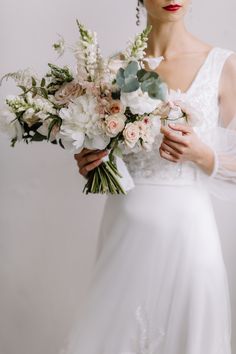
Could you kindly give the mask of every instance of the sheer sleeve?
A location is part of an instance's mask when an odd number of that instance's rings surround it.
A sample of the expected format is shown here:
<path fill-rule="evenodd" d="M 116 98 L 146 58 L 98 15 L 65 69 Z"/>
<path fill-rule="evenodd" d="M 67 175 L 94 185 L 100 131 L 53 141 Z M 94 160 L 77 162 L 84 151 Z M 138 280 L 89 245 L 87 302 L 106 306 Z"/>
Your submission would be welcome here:
<path fill-rule="evenodd" d="M 225 62 L 221 76 L 219 90 L 219 101 L 220 109 L 218 126 L 211 131 L 210 136 L 211 146 L 214 152 L 215 160 L 214 169 L 210 177 L 206 178 L 209 189 L 212 194 L 221 199 L 227 200 L 236 201 L 236 55 L 234 52 Z"/>

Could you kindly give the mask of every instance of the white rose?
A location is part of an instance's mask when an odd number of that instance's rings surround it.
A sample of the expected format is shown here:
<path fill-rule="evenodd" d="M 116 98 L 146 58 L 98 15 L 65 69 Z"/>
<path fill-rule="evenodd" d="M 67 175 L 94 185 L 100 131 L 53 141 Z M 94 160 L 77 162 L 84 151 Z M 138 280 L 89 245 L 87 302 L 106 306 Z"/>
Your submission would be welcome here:
<path fill-rule="evenodd" d="M 105 128 L 106 130 L 106 134 L 111 137 L 115 137 L 116 136 L 124 129 L 126 117 L 124 114 L 119 114 L 119 113 L 107 117 L 106 120 Z"/>
<path fill-rule="evenodd" d="M 123 130 L 123 134 L 125 141 L 125 142 L 128 147 L 133 148 L 138 141 L 140 137 L 140 130 L 139 125 L 134 123 L 128 123 L 125 127 L 124 132 Z"/>
<path fill-rule="evenodd" d="M 131 112 L 134 114 L 139 114 L 141 115 L 146 113 L 147 114 L 153 112 L 162 102 L 161 100 L 150 98 L 147 92 L 143 92 L 139 87 L 139 89 L 135 91 L 130 93 L 126 93 L 122 92 L 121 95 L 121 102 L 125 107 L 129 107 Z"/>

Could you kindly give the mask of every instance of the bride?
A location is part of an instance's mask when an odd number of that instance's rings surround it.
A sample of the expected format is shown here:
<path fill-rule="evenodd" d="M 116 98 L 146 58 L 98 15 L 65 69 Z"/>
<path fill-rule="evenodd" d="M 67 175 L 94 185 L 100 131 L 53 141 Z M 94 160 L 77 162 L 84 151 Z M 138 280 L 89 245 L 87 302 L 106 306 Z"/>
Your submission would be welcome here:
<path fill-rule="evenodd" d="M 147 68 L 153 59 L 163 56 L 163 60 L 156 70 L 169 87 L 169 100 L 177 100 L 188 107 L 189 116 L 198 114 L 197 126 L 177 125 L 162 126 L 152 151 L 125 155 L 124 160 L 136 186 L 125 195 L 108 195 L 105 206 L 98 241 L 96 258 L 90 285 L 77 321 L 63 353 L 70 354 L 231 354 L 231 311 L 227 276 L 215 218 L 210 197 L 211 193 L 224 198 L 235 197 L 236 169 L 236 102 L 236 56 L 232 51 L 209 45 L 194 37 L 185 27 L 184 18 L 189 6 L 189 0 L 141 0 L 138 5 L 146 8 L 148 24 L 152 25 L 146 52 Z M 75 156 L 80 174 L 86 178 L 87 174 L 101 163 L 106 151 L 84 149 Z"/>

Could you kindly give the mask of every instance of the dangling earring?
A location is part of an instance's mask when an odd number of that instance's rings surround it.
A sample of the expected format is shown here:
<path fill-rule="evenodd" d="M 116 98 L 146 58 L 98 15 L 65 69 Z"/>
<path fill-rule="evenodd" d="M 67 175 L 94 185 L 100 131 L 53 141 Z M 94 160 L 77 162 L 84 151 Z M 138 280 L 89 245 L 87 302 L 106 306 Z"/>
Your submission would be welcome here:
<path fill-rule="evenodd" d="M 138 0 L 136 8 L 136 25 L 139 26 L 140 24 L 140 0 Z"/>

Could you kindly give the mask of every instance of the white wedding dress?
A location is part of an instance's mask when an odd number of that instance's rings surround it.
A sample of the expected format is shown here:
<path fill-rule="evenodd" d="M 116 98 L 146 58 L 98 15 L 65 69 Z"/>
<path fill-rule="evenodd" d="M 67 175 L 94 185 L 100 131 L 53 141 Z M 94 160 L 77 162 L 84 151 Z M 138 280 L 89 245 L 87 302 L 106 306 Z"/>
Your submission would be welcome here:
<path fill-rule="evenodd" d="M 177 94 L 172 91 L 173 99 L 179 95 L 191 102 L 192 106 L 202 110 L 202 124 L 194 128 L 199 135 L 214 148 L 216 160 L 214 173 L 210 176 L 203 173 L 197 165 L 190 162 L 175 164 L 160 157 L 158 149 L 162 136 L 157 137 L 154 151 L 125 155 L 125 163 L 135 184 L 134 189 L 126 183 L 128 195 L 108 195 L 106 202 L 98 240 L 96 257 L 92 277 L 77 320 L 61 353 L 68 354 L 231 354 L 231 318 L 230 301 L 227 277 L 217 228 L 210 197 L 210 192 L 222 191 L 226 193 L 228 186 L 235 188 L 236 169 L 228 168 L 229 163 L 224 165 L 224 158 L 229 162 L 230 156 L 235 159 L 231 153 L 235 144 L 235 131 L 219 126 L 219 113 L 218 90 L 222 69 L 231 51 L 216 47 L 212 49 L 187 92 Z M 230 144 L 230 131 L 233 137 Z"/>

